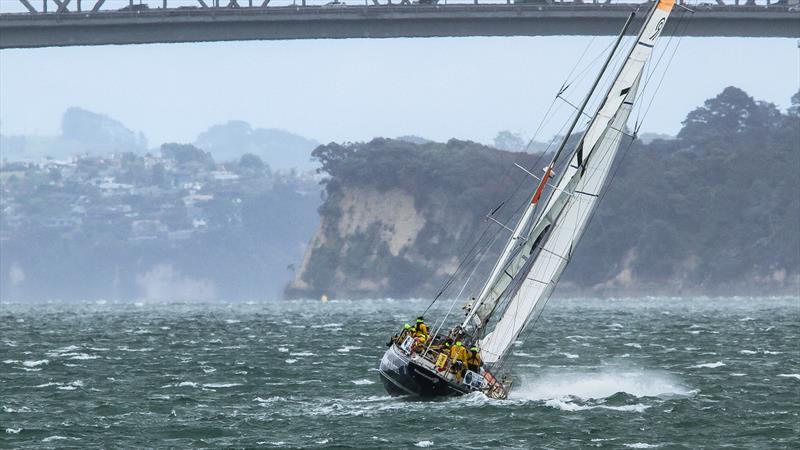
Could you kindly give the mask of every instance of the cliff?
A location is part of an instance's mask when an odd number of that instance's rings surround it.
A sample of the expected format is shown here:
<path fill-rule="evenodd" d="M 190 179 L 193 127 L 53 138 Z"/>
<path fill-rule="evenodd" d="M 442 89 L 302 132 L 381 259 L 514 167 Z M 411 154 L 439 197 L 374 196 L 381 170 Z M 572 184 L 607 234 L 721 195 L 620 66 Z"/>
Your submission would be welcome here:
<path fill-rule="evenodd" d="M 754 100 L 739 89 L 729 88 L 690 113 L 676 139 L 622 144 L 624 156 L 613 171 L 612 181 L 557 291 L 563 294 L 641 294 L 656 295 L 721 294 L 796 294 L 800 292 L 800 140 L 799 94 L 793 97 L 793 106 L 783 113 L 774 105 Z M 417 144 L 378 138 L 368 143 L 322 145 L 313 152 L 326 174 L 324 204 L 319 208 L 321 223 L 292 282 L 286 287 L 286 297 L 410 297 L 435 295 L 486 226 L 485 215 L 502 203 L 498 218 L 510 223 L 532 188 L 533 181 L 512 164 L 535 168 L 545 163 L 534 163 L 541 155 L 507 152 L 465 141 Z M 493 226 L 501 241 L 508 236 L 497 226 Z M 491 262 L 496 245 L 485 261 Z"/>

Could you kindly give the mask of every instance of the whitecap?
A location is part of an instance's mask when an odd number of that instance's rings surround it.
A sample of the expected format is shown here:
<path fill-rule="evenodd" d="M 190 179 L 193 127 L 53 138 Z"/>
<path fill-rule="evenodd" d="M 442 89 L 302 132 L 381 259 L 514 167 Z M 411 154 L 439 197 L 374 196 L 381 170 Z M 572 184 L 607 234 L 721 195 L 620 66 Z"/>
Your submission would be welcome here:
<path fill-rule="evenodd" d="M 560 353 L 566 357 L 566 358 L 571 359 L 575 359 L 579 358 L 579 355 L 565 352 Z"/>
<path fill-rule="evenodd" d="M 17 434 L 21 432 L 22 430 L 22 428 L 6 428 L 5 431 L 8 434 Z"/>
<path fill-rule="evenodd" d="M 43 360 L 27 360 L 22 362 L 23 366 L 30 368 L 39 366 L 40 365 L 49 364 L 49 360 L 45 359 Z"/>
<path fill-rule="evenodd" d="M 310 356 L 315 356 L 317 355 L 311 352 L 293 352 L 289 354 L 291 355 L 289 356 L 307 357 Z"/>
<path fill-rule="evenodd" d="M 266 399 L 264 399 L 260 397 L 257 397 L 253 400 L 260 403 L 273 403 L 279 401 L 284 400 L 284 398 L 279 396 L 274 396 Z"/>
<path fill-rule="evenodd" d="M 425 448 L 430 447 L 434 444 L 434 442 L 429 440 L 422 440 L 424 441 L 420 441 L 414 444 L 417 447 Z"/>
<path fill-rule="evenodd" d="M 792 378 L 800 380 L 800 374 L 779 374 L 778 377 Z"/>
<path fill-rule="evenodd" d="M 356 385 L 370 385 L 375 383 L 376 382 L 371 380 L 365 379 L 359 379 L 355 380 L 351 380 L 351 384 L 352 383 Z"/>
<path fill-rule="evenodd" d="M 96 355 L 92 355 L 84 353 L 80 353 L 68 358 L 71 360 L 90 360 L 99 358 L 100 357 Z"/>
<path fill-rule="evenodd" d="M 731 373 L 730 376 L 737 377 L 742 377 L 748 375 L 745 373 Z"/>
<path fill-rule="evenodd" d="M 657 448 L 661 446 L 658 444 L 637 443 L 632 443 L 634 444 L 624 444 L 625 447 L 630 448 L 642 449 L 653 448 Z"/>
<path fill-rule="evenodd" d="M 278 353 L 279 352 L 285 353 L 289 351 L 289 349 L 285 347 L 279 347 L 278 349 Z"/>
<path fill-rule="evenodd" d="M 46 383 L 34 386 L 34 388 L 40 388 L 52 386 L 59 386 L 62 384 L 60 383 L 53 382 L 50 382 Z"/>
<path fill-rule="evenodd" d="M 778 355 L 783 353 L 784 352 L 780 352 L 764 350 L 763 353 L 769 355 Z"/>
<path fill-rule="evenodd" d="M 338 351 L 336 352 L 344 353 L 348 353 L 352 350 L 356 350 L 361 349 L 361 347 L 355 346 L 345 346 L 336 350 Z"/>
<path fill-rule="evenodd" d="M 719 361 L 718 362 L 710 363 L 704 363 L 688 367 L 691 368 L 714 368 L 721 367 L 727 365 L 723 362 Z"/>
<path fill-rule="evenodd" d="M 11 408 L 7 406 L 3 405 L 3 412 L 8 413 L 21 413 L 30 412 L 31 410 L 27 407 L 21 407 L 18 409 Z"/>
<path fill-rule="evenodd" d="M 80 380 L 76 380 L 66 385 L 64 385 L 57 387 L 57 389 L 62 390 L 66 390 L 70 391 L 75 390 L 79 387 L 83 387 L 84 383 Z"/>
<path fill-rule="evenodd" d="M 17 360 L 8 359 L 6 360 L 1 361 L 6 364 L 12 364 L 20 362 L 21 361 Z"/>
<path fill-rule="evenodd" d="M 285 363 L 289 364 L 293 364 L 297 362 L 297 359 L 287 359 L 286 358 Z"/>
<path fill-rule="evenodd" d="M 632 347 L 635 348 L 640 349 L 642 348 L 641 344 L 635 343 L 625 343 L 624 346 Z"/>
<path fill-rule="evenodd" d="M 50 436 L 43 439 L 42 438 L 42 442 L 49 442 L 59 440 L 63 440 L 76 439 L 78 438 L 70 438 L 62 436 L 56 435 L 52 436 Z"/>
<path fill-rule="evenodd" d="M 207 384 L 203 384 L 203 387 L 210 388 L 225 388 L 239 386 L 243 385 L 240 383 L 209 383 Z"/>
<path fill-rule="evenodd" d="M 317 325 L 312 325 L 311 328 L 339 328 L 343 326 L 343 324 L 339 323 L 327 323 L 329 324 Z"/>
<path fill-rule="evenodd" d="M 740 350 L 739 353 L 744 354 L 753 355 L 751 354 L 755 354 L 759 353 L 757 351 L 747 350 Z"/>
<path fill-rule="evenodd" d="M 59 353 L 63 353 L 74 352 L 81 349 L 79 346 L 71 345 L 69 346 L 54 350 L 54 352 Z"/>
<path fill-rule="evenodd" d="M 228 324 L 232 324 L 241 323 L 241 321 L 239 320 L 231 319 L 227 319 L 224 321 Z"/>

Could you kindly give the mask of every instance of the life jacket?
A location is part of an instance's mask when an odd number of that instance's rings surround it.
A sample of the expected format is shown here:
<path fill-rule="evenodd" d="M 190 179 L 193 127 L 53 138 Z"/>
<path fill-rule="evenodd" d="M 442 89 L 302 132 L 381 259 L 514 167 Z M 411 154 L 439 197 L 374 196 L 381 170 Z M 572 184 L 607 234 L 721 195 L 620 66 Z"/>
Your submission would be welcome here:
<path fill-rule="evenodd" d="M 450 351 L 450 358 L 453 362 L 460 361 L 465 364 L 467 363 L 467 355 L 466 350 L 463 345 L 459 346 L 460 345 L 454 345 Z"/>
<path fill-rule="evenodd" d="M 475 371 L 478 368 L 482 365 L 482 362 L 479 353 L 470 351 L 470 355 L 467 359 L 467 364 L 471 370 Z"/>

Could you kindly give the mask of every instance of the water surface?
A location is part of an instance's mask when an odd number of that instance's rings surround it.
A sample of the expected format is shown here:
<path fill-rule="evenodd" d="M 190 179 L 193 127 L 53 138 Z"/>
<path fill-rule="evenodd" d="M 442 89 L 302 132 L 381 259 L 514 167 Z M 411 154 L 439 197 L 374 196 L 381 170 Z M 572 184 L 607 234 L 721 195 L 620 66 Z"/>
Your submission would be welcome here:
<path fill-rule="evenodd" d="M 445 401 L 419 402 L 387 397 L 375 371 L 388 336 L 426 307 L 427 302 L 408 300 L 243 303 L 203 305 L 171 304 L 1 304 L 0 317 L 0 447 L 152 447 L 225 446 L 283 448 L 395 448 L 399 447 L 464 448 L 695 448 L 699 447 L 800 448 L 800 298 L 552 299 L 534 330 L 517 343 L 513 352 L 515 386 L 510 399 L 496 402 L 477 394 Z"/>

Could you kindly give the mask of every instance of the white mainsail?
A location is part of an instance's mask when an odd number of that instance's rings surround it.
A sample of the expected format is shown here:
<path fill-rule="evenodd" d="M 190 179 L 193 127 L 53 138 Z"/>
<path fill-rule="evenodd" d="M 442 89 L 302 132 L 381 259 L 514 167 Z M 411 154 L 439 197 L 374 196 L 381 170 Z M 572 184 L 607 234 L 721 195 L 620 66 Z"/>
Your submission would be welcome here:
<path fill-rule="evenodd" d="M 623 130 L 628 120 L 645 63 L 652 53 L 652 49 L 661 32 L 674 4 L 674 0 L 660 0 L 653 8 L 646 20 L 631 51 L 620 70 L 600 108 L 593 118 L 541 213 L 532 228 L 517 258 L 512 261 L 514 278 L 517 282 L 512 284 L 511 279 L 485 288 L 503 291 L 511 288 L 510 298 L 493 330 L 482 339 L 480 344 L 483 360 L 489 364 L 499 360 L 517 338 L 537 309 L 552 292 L 587 224 L 619 148 Z M 475 311 L 483 322 L 490 312 L 485 305 L 484 310 Z M 502 292 L 489 292 L 498 299 Z M 500 261 L 504 263 L 509 254 L 503 254 Z"/>

